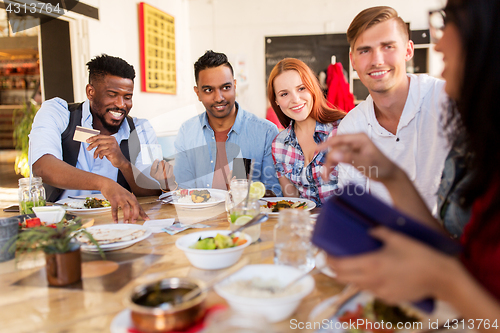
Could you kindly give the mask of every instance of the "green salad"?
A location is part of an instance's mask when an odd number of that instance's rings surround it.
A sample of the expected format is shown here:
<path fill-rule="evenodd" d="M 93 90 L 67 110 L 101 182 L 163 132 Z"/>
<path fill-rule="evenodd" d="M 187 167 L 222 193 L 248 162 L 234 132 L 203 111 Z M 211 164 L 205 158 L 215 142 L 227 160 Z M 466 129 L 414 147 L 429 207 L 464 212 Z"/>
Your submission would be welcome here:
<path fill-rule="evenodd" d="M 189 247 L 193 249 L 208 250 L 213 250 L 230 248 L 242 245 L 248 241 L 244 237 L 232 236 L 231 237 L 224 235 L 218 233 L 215 237 L 199 238 L 198 241 L 190 246 Z"/>

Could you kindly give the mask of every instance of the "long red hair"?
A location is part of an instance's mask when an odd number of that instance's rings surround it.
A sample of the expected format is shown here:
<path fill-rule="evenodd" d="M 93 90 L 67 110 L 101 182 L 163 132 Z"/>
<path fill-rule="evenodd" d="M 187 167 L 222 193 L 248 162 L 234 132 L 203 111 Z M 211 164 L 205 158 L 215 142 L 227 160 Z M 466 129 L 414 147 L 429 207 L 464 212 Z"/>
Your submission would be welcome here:
<path fill-rule="evenodd" d="M 285 115 L 276 103 L 276 96 L 273 83 L 276 77 L 286 71 L 291 70 L 297 71 L 301 78 L 302 82 L 311 94 L 313 99 L 313 104 L 311 112 L 309 116 L 321 123 L 330 123 L 343 118 L 346 113 L 340 109 L 334 108 L 331 105 L 326 99 L 321 89 L 317 78 L 311 69 L 302 61 L 294 58 L 285 58 L 277 63 L 271 72 L 268 80 L 267 89 L 267 93 L 269 101 L 279 120 L 282 125 L 287 129 L 292 119 Z"/>

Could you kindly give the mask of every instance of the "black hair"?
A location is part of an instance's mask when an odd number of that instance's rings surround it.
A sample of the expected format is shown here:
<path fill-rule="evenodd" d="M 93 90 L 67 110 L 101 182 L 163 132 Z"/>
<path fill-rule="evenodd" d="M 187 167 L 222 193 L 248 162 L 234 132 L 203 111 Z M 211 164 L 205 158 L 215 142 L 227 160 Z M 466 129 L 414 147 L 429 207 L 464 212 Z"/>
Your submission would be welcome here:
<path fill-rule="evenodd" d="M 106 75 L 111 75 L 129 79 L 134 80 L 135 76 L 135 71 L 132 65 L 129 64 L 124 60 L 118 57 L 111 56 L 104 54 L 102 54 L 92 59 L 86 64 L 88 68 L 89 74 L 89 82 L 91 85 L 93 81 L 100 80 Z"/>
<path fill-rule="evenodd" d="M 462 194 L 465 199 L 465 205 L 470 205 L 477 199 L 486 194 L 493 184 L 496 188 L 496 192 L 482 219 L 486 221 L 492 217 L 500 208 L 500 136 L 499 132 L 500 124 L 500 109 L 498 102 L 497 94 L 500 89 L 500 63 L 497 58 L 500 47 L 500 0 L 449 0 L 444 10 L 446 14 L 446 23 L 453 23 L 458 29 L 462 42 L 465 57 L 462 81 L 460 91 L 460 97 L 457 101 L 453 101 L 448 113 L 448 124 L 453 123 L 452 137 L 456 142 L 461 136 L 465 136 L 465 143 L 467 151 L 471 152 L 472 156 L 468 164 L 469 170 L 472 174 L 472 178 Z"/>
<path fill-rule="evenodd" d="M 228 60 L 227 56 L 223 53 L 216 52 L 209 50 L 194 63 L 195 78 L 196 82 L 198 82 L 199 75 L 200 71 L 204 70 L 208 68 L 213 68 L 218 67 L 223 65 L 228 67 L 231 71 L 231 72 L 234 77 L 234 72 L 232 67 Z"/>

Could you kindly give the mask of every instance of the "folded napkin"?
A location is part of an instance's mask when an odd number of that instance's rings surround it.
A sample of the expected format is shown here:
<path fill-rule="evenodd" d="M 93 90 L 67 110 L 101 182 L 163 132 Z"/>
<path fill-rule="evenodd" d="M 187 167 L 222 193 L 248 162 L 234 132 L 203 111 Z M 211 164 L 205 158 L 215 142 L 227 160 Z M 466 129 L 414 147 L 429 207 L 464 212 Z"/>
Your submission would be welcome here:
<path fill-rule="evenodd" d="M 143 225 L 143 226 L 147 227 L 154 233 L 159 233 L 164 232 L 166 231 L 162 229 L 169 227 L 173 225 L 175 220 L 174 218 L 171 218 L 167 219 L 147 220 Z"/>

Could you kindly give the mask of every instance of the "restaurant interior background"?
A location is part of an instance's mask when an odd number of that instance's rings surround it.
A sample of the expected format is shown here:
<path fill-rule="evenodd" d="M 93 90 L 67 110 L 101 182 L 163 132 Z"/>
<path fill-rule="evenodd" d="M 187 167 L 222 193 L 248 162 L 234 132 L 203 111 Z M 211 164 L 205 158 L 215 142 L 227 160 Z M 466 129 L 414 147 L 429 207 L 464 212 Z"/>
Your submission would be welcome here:
<path fill-rule="evenodd" d="M 345 1 L 341 0 L 264 0 L 148 0 L 144 2 L 173 17 L 175 30 L 175 93 L 167 94 L 141 91 L 141 58 L 139 12 L 139 0 L 81 0 L 64 15 L 55 19 L 42 15 L 35 17 L 30 15 L 18 16 L 21 24 L 34 24 L 33 28 L 14 33 L 9 24 L 6 9 L 9 4 L 28 4 L 34 1 L 12 0 L 0 0 L 0 207 L 17 201 L 17 180 L 20 176 L 14 174 L 15 151 L 12 140 L 12 111 L 33 99 L 41 101 L 58 96 L 70 101 L 84 101 L 87 80 L 86 61 L 99 54 L 105 53 L 125 59 L 137 69 L 132 116 L 150 119 L 160 140 L 165 158 L 173 154 L 173 140 L 181 123 L 196 114 L 204 111 L 193 91 L 194 81 L 193 64 L 205 51 L 210 49 L 227 54 L 234 67 L 237 81 L 237 100 L 243 108 L 264 118 L 267 106 L 265 89 L 266 75 L 279 58 L 290 56 L 302 58 L 314 69 L 326 68 L 334 55 L 337 61 L 342 63 L 357 100 L 363 100 L 365 93 L 349 63 L 348 54 L 349 48 L 344 34 L 354 16 L 364 8 L 379 5 L 393 6 L 409 25 L 417 44 L 415 62 L 408 64 L 408 70 L 440 77 L 443 61 L 428 42 L 428 10 L 441 8 L 446 0 L 388 0 L 384 1 L 368 0 Z"/>

